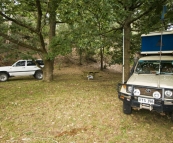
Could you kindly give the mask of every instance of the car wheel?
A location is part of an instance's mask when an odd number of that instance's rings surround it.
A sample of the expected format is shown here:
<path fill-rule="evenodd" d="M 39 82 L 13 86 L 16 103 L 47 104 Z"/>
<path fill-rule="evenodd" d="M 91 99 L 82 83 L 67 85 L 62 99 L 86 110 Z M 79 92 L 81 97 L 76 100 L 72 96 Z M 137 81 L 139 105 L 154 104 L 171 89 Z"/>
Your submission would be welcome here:
<path fill-rule="evenodd" d="M 8 74 L 6 73 L 0 73 L 0 81 L 3 82 L 8 80 Z"/>
<path fill-rule="evenodd" d="M 36 79 L 41 80 L 43 77 L 43 72 L 41 71 L 36 71 L 35 75 L 34 76 Z"/>
<path fill-rule="evenodd" d="M 173 111 L 171 114 L 171 120 L 173 123 Z"/>
<path fill-rule="evenodd" d="M 126 114 L 131 114 L 132 113 L 132 109 L 130 101 L 127 101 L 125 98 L 123 101 L 123 113 Z"/>

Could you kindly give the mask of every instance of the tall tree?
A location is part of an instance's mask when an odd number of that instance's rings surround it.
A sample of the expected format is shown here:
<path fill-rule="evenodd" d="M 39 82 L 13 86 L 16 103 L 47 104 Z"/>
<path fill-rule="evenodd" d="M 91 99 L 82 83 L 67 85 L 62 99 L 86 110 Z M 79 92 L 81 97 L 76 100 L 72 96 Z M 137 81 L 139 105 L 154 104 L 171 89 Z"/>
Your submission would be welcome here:
<path fill-rule="evenodd" d="M 80 0 L 76 1 L 71 1 L 67 0 L 66 3 L 67 8 L 60 12 L 63 17 L 63 19 L 72 25 L 74 29 L 73 29 L 75 36 L 76 41 L 79 40 L 76 44 L 81 49 L 85 47 L 87 48 L 88 47 L 93 48 L 98 51 L 99 49 L 100 53 L 100 61 L 101 65 L 100 66 L 102 71 L 103 67 L 104 49 L 104 48 L 108 42 L 110 37 L 106 36 L 105 33 L 110 29 L 114 19 L 113 17 L 111 5 L 110 1 L 103 0 L 87 1 Z M 76 30 L 78 31 L 80 32 L 76 32 Z"/>
<path fill-rule="evenodd" d="M 124 29 L 124 64 L 125 62 L 124 69 L 124 81 L 127 81 L 130 75 L 130 47 L 131 43 L 132 29 L 136 22 L 140 21 L 142 18 L 146 16 L 151 17 L 156 20 L 157 18 L 157 21 L 153 22 L 154 21 L 150 22 L 150 20 L 148 23 L 152 23 L 154 26 L 154 24 L 159 22 L 160 18 L 159 20 L 158 15 L 160 16 L 161 10 L 160 8 L 168 1 L 162 0 L 152 0 L 148 1 L 144 0 L 136 1 L 138 0 L 127 0 L 129 1 L 123 0 L 117 0 L 117 3 L 115 3 L 112 5 L 115 12 L 116 20 L 116 21 L 119 25 L 121 27 Z M 147 23 L 146 20 L 144 24 L 143 22 L 143 29 L 145 29 L 145 31 L 147 26 L 149 25 Z M 160 13 L 155 13 L 158 12 Z M 147 31 L 149 31 L 148 29 Z"/>
<path fill-rule="evenodd" d="M 65 48 L 71 43 L 73 46 L 77 45 L 81 48 L 86 47 L 91 47 L 96 49 L 100 49 L 101 65 L 101 70 L 103 67 L 103 55 L 105 47 L 112 47 L 118 43 L 119 43 L 118 39 L 123 28 L 125 33 L 125 81 L 129 78 L 130 68 L 130 48 L 132 37 L 132 29 L 140 31 L 148 32 L 150 27 L 152 27 L 158 23 L 162 7 L 169 0 L 97 0 L 93 1 L 83 0 L 28 0 L 30 1 L 22 0 L 1 0 L 0 11 L 0 28 L 2 29 L 0 32 L 0 36 L 11 42 L 7 44 L 15 43 L 14 44 L 13 48 L 21 50 L 21 48 L 31 54 L 35 53 L 39 54 L 44 61 L 45 65 L 43 69 L 44 75 L 44 80 L 49 81 L 53 80 L 53 71 L 54 59 L 57 55 L 69 50 Z M 56 29 L 61 27 L 57 25 L 66 22 L 68 25 L 67 31 L 56 31 Z M 80 32 L 75 32 L 74 30 L 78 30 Z M 67 25 L 63 24 L 64 28 Z M 115 40 L 112 40 L 113 36 Z"/>
<path fill-rule="evenodd" d="M 63 22 L 57 20 L 57 15 L 56 11 L 58 8 L 59 4 L 62 0 L 31 0 L 27 1 L 23 0 L 13 0 L 15 1 L 7 0 L 2 0 L 2 4 L 0 7 L 0 20 L 1 18 L 0 28 L 2 29 L 0 32 L 0 36 L 10 41 L 10 44 L 13 43 L 16 45 L 16 49 L 22 49 L 29 52 L 25 53 L 27 57 L 32 58 L 31 52 L 33 54 L 39 54 L 40 56 L 43 60 L 45 64 L 44 68 L 43 69 L 44 76 L 43 80 L 48 81 L 54 80 L 53 79 L 53 67 L 55 55 L 53 54 L 54 50 L 55 47 L 49 46 L 56 34 L 56 24 Z"/>

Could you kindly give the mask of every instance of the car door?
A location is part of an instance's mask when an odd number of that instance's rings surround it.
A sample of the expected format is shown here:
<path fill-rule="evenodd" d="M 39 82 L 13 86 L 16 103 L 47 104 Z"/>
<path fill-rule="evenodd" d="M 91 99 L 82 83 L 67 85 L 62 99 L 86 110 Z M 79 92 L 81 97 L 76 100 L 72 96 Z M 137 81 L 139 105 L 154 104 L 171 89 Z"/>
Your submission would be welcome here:
<path fill-rule="evenodd" d="M 13 76 L 21 76 L 26 75 L 26 60 L 21 60 L 12 65 L 10 72 L 10 75 Z"/>
<path fill-rule="evenodd" d="M 26 74 L 30 75 L 34 75 L 35 71 L 39 69 L 33 61 L 29 60 L 27 62 L 26 70 L 29 72 Z"/>

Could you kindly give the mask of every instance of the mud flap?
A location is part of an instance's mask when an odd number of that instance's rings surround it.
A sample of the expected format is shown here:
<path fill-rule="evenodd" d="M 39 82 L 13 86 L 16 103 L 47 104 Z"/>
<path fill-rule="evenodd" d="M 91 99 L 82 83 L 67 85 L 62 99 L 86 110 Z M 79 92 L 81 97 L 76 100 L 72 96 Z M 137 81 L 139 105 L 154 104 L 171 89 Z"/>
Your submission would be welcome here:
<path fill-rule="evenodd" d="M 125 98 L 123 101 L 123 113 L 126 114 L 131 114 L 132 112 L 131 101 L 129 101 Z"/>

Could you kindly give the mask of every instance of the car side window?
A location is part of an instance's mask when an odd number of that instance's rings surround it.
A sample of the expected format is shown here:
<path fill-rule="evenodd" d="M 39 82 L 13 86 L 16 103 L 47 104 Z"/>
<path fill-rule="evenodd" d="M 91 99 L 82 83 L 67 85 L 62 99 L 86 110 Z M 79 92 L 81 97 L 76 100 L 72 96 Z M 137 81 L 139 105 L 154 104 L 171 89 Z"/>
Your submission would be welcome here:
<path fill-rule="evenodd" d="M 27 66 L 35 66 L 35 63 L 31 61 L 27 61 Z"/>
<path fill-rule="evenodd" d="M 41 60 L 36 60 L 36 62 L 40 65 L 44 65 L 43 61 Z"/>
<path fill-rule="evenodd" d="M 17 68 L 18 67 L 21 66 L 25 66 L 25 61 L 20 61 L 16 63 Z"/>

